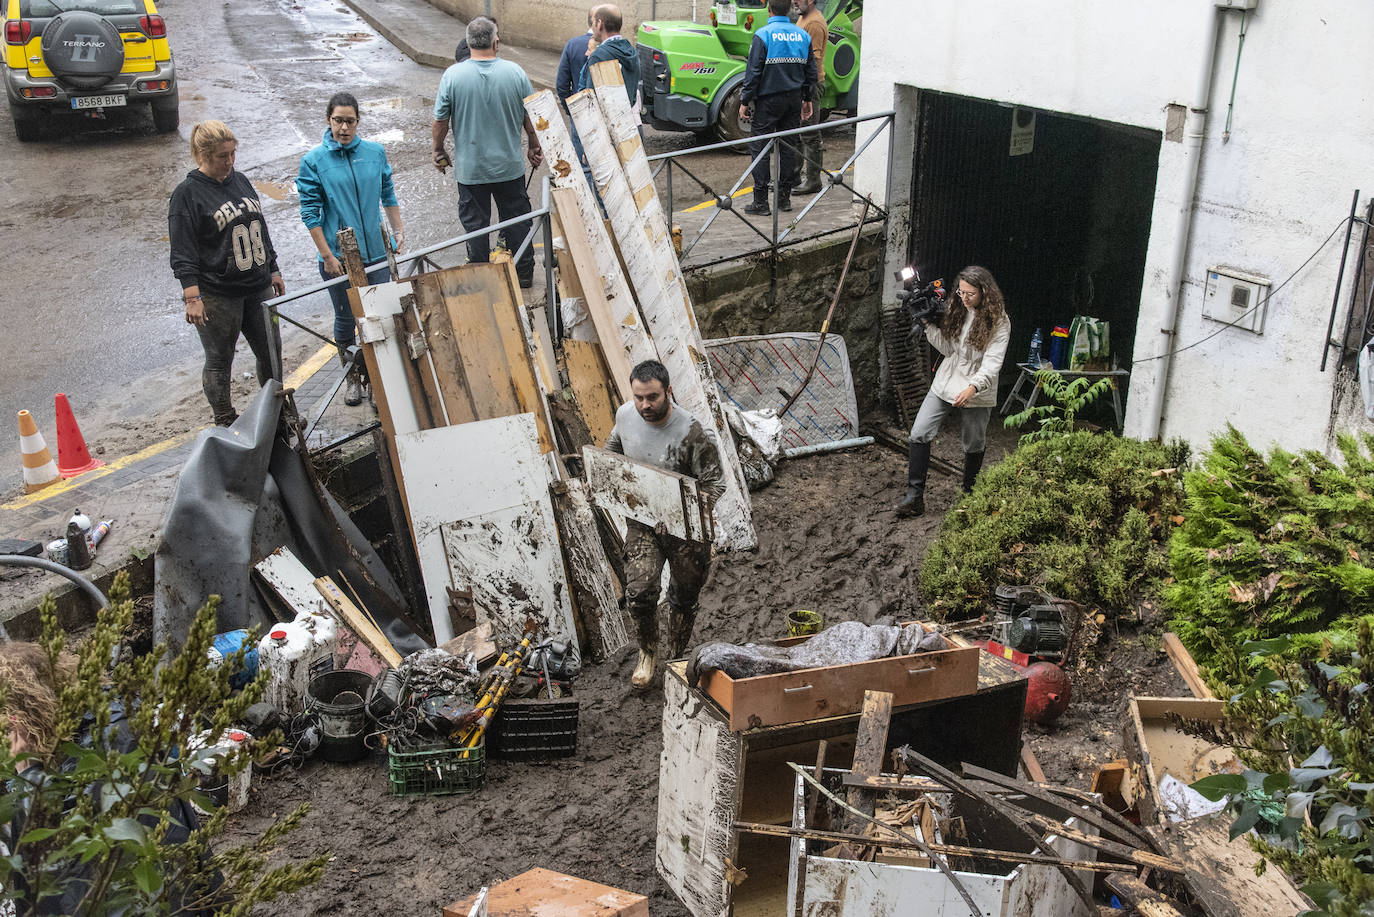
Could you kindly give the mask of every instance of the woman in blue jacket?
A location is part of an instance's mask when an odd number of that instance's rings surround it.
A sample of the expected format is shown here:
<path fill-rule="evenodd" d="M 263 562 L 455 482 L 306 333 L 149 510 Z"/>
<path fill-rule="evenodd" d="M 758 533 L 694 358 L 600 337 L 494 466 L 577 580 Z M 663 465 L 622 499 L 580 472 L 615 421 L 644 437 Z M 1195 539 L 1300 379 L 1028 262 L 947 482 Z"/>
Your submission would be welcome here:
<path fill-rule="evenodd" d="M 297 181 L 301 217 L 319 253 L 319 271 L 323 280 L 344 274 L 336 233 L 347 226 L 354 229 L 364 264 L 386 260 L 381 214 L 384 208 L 396 251 L 404 245 L 404 233 L 393 185 L 391 169 L 382 145 L 358 137 L 360 110 L 356 98 L 348 92 L 337 92 L 329 101 L 326 114 L 327 126 L 321 144 L 302 157 Z M 342 351 L 356 342 L 354 319 L 347 299 L 347 283 L 328 288 L 335 314 L 334 339 Z M 347 385 L 345 402 L 351 406 L 362 402 L 361 380 L 351 377 Z M 390 281 L 390 271 L 384 264 L 366 274 L 371 284 Z"/>

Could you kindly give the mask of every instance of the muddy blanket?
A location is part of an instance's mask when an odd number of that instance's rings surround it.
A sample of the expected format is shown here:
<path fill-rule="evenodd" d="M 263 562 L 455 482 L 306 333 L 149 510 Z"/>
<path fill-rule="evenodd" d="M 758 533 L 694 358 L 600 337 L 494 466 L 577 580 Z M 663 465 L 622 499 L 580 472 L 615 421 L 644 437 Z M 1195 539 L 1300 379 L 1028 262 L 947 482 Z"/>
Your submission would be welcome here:
<path fill-rule="evenodd" d="M 689 684 L 696 688 L 702 675 L 711 670 L 722 671 L 735 679 L 820 667 L 858 663 L 895 655 L 906 655 L 949 648 L 940 634 L 926 632 L 919 626 L 904 627 L 866 624 L 851 621 L 837 624 L 796 645 L 785 647 L 768 644 L 746 644 L 742 646 L 719 642 L 707 643 L 698 647 L 689 661 L 686 674 Z"/>

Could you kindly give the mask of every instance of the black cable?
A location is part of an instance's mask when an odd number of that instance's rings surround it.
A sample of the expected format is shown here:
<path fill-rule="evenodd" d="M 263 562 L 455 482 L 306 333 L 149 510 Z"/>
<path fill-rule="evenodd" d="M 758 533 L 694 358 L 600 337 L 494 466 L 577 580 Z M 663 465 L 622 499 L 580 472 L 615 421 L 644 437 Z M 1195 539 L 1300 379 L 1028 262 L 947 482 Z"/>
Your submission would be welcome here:
<path fill-rule="evenodd" d="M 1265 305 L 1276 293 L 1290 282 L 1323 251 L 1327 245 L 1348 222 L 1348 218 L 1343 218 L 1339 223 L 1311 255 L 1306 259 L 1284 280 L 1272 288 L 1265 297 L 1243 313 L 1236 322 L 1224 323 L 1216 330 L 1204 337 L 1186 346 L 1157 355 L 1134 360 L 1132 365 L 1137 365 L 1177 354 L 1201 345 L 1226 330 Z"/>

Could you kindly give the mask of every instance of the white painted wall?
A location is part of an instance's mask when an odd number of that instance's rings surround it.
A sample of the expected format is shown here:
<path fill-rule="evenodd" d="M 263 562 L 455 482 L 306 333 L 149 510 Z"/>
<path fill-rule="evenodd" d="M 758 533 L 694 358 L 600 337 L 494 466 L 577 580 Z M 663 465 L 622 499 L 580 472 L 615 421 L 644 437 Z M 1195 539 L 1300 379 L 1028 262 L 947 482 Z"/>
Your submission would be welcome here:
<path fill-rule="evenodd" d="M 1221 141 L 1236 62 L 1240 12 L 1223 13 L 1174 348 L 1209 340 L 1176 354 L 1167 384 L 1162 436 L 1187 438 L 1198 449 L 1230 421 L 1257 445 L 1326 449 L 1334 428 L 1372 428 L 1358 412 L 1344 411 L 1332 422 L 1335 371 L 1317 371 L 1341 253 L 1342 231 L 1269 303 L 1263 336 L 1225 327 L 1201 317 L 1205 271 L 1220 263 L 1283 282 L 1347 215 L 1353 189 L 1362 188 L 1360 213 L 1374 188 L 1374 119 L 1367 116 L 1374 87 L 1374 62 L 1367 49 L 1374 36 L 1374 4 L 1364 0 L 1259 0 L 1259 9 L 1248 15 L 1229 143 Z M 1164 0 L 1110 5 L 1096 0 L 971 0 L 913 5 L 905 0 L 871 0 L 866 5 L 859 103 L 865 113 L 900 105 L 899 118 L 909 123 L 914 114 L 913 93 L 896 94 L 896 86 L 947 92 L 1164 131 L 1169 104 L 1190 105 L 1206 58 L 1214 8 L 1209 0 Z M 1160 328 L 1171 295 L 1167 277 L 1178 233 L 1177 213 L 1187 203 L 1185 143 L 1162 143 L 1126 423 L 1128 435 L 1149 428 L 1146 413 L 1161 361 L 1144 361 L 1167 350 Z M 858 164 L 858 188 L 881 196 L 888 166 L 885 149 L 874 149 Z M 909 188 L 911 149 L 906 130 L 894 147 L 895 186 Z M 1335 335 L 1343 329 L 1357 244 L 1352 243 Z"/>

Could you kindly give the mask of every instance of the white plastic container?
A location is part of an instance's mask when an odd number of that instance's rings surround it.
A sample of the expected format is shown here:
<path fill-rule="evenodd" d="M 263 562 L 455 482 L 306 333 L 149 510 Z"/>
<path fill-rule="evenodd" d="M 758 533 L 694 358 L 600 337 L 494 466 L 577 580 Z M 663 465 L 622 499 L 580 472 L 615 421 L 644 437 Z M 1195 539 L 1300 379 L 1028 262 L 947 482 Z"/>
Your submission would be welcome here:
<path fill-rule="evenodd" d="M 252 764 L 246 764 L 241 770 L 230 778 L 219 777 L 217 769 L 202 781 L 202 787 L 216 803 L 227 808 L 230 813 L 237 812 L 247 805 L 251 786 Z M 230 728 L 217 741 L 208 731 L 199 734 L 189 742 L 189 751 L 194 755 L 201 757 L 214 768 L 223 757 L 247 746 L 252 738 L 246 731 Z M 206 816 L 211 814 L 194 805 L 197 812 Z"/>
<path fill-rule="evenodd" d="M 269 674 L 263 700 L 286 716 L 292 716 L 304 709 L 309 684 L 312 678 L 335 668 L 334 658 L 338 640 L 337 625 L 332 617 L 303 612 L 294 621 L 274 626 L 258 644 L 258 666 L 268 670 Z"/>

